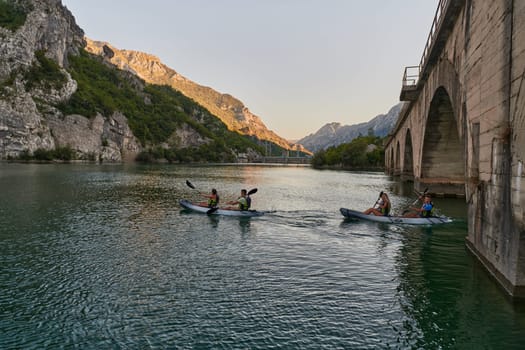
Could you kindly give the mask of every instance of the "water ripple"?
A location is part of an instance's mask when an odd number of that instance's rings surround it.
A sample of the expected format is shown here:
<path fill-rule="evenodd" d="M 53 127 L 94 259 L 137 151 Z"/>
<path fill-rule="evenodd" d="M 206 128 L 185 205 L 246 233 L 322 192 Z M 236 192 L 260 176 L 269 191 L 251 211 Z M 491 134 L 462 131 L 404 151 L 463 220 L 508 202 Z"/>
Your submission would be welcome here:
<path fill-rule="evenodd" d="M 195 167 L 73 167 L 37 167 L 38 179 L 13 168 L 17 176 L 0 175 L 0 187 L 11 206 L 0 205 L 0 286 L 0 349 L 56 348 L 239 349 L 320 349 L 437 348 L 516 347 L 524 338 L 525 311 L 509 305 L 499 290 L 464 250 L 465 221 L 443 228 L 382 225 L 343 220 L 338 211 L 340 206 L 360 208 L 377 194 L 377 190 L 391 185 L 387 177 L 377 173 L 317 172 L 310 169 L 217 167 L 212 169 Z M 198 195 L 184 184 L 188 178 L 202 189 L 217 185 L 224 197 L 237 195 L 239 187 L 260 187 L 253 200 L 258 209 L 273 211 L 259 218 L 210 217 L 181 211 L 176 200 Z M 313 186 L 320 183 L 330 184 L 335 193 Z M 24 187 L 30 194 L 18 195 Z M 392 194 L 393 201 L 403 199 Z"/>

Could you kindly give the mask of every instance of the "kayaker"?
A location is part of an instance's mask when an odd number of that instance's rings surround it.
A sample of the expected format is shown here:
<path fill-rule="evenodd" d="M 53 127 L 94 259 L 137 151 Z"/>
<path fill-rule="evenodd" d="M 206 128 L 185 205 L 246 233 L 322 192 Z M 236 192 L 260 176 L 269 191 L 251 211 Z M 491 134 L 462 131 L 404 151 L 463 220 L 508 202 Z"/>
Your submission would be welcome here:
<path fill-rule="evenodd" d="M 204 197 L 209 199 L 205 202 L 198 203 L 199 206 L 207 207 L 212 208 L 217 207 L 219 203 L 219 199 L 220 199 L 216 189 L 214 187 L 211 191 L 211 194 L 203 194 Z"/>
<path fill-rule="evenodd" d="M 226 209 L 230 210 L 238 210 L 242 211 L 244 210 L 248 210 L 250 206 L 247 197 L 247 193 L 246 189 L 242 189 L 240 197 L 237 200 L 228 202 L 228 204 L 233 205 L 238 205 L 238 207 L 232 207 Z M 251 203 L 251 198 L 250 200 L 250 205 Z"/>
<path fill-rule="evenodd" d="M 419 208 L 414 207 L 410 207 L 410 211 L 411 210 L 415 212 L 404 214 L 403 217 L 429 217 L 433 216 L 433 210 L 434 206 L 432 202 L 431 196 L 429 194 L 425 194 L 422 199 L 423 199 L 423 203 L 421 207 Z"/>
<path fill-rule="evenodd" d="M 373 214 L 377 216 L 388 216 L 391 208 L 391 203 L 388 196 L 386 192 L 382 192 L 380 198 L 374 207 L 368 209 L 363 212 L 364 214 L 368 215 Z"/>

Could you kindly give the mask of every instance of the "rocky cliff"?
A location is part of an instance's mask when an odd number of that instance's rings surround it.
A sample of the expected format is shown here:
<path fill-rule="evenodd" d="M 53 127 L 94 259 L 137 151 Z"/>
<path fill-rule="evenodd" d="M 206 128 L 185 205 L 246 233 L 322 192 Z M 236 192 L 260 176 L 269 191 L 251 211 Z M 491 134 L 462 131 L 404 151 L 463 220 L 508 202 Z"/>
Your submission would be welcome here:
<path fill-rule="evenodd" d="M 64 115 L 54 106 L 68 100 L 77 91 L 77 82 L 73 80 L 67 70 L 68 64 L 68 56 L 77 54 L 85 44 L 83 30 L 76 25 L 73 15 L 62 5 L 60 0 L 14 0 L 6 3 L 24 18 L 22 24 L 14 28 L 0 27 L 0 158 L 18 157 L 22 152 L 31 153 L 38 149 L 48 150 L 66 146 L 70 147 L 77 153 L 77 157 L 103 160 L 120 161 L 128 155 L 132 157 L 140 151 L 141 147 L 128 126 L 126 117 L 118 112 L 105 116 L 100 114 L 91 119 L 80 115 Z"/>
<path fill-rule="evenodd" d="M 227 125 L 229 129 L 245 135 L 254 136 L 260 140 L 267 140 L 274 143 L 287 150 L 298 150 L 307 153 L 311 153 L 299 144 L 293 145 L 266 127 L 259 117 L 250 112 L 248 108 L 239 100 L 228 94 L 222 94 L 211 88 L 197 84 L 183 76 L 164 64 L 155 56 L 145 53 L 129 50 L 118 49 L 106 42 L 95 41 L 85 38 L 87 43 L 86 50 L 94 54 L 102 56 L 121 69 L 130 71 L 151 84 L 168 85 L 181 92 L 209 110 L 212 114 L 218 117 Z"/>
<path fill-rule="evenodd" d="M 264 149 L 254 142 L 255 137 L 243 136 L 229 130 L 223 122 L 193 100 L 167 86 L 159 79 L 147 83 L 128 67 L 121 70 L 107 60 L 116 53 L 105 45 L 103 57 L 85 52 L 86 43 L 82 29 L 78 27 L 73 16 L 62 4 L 60 0 L 12 0 L 5 2 L 0 0 L 1 19 L 0 30 L 0 159 L 20 158 L 29 159 L 71 159 L 114 161 L 133 160 L 138 155 L 143 159 L 164 159 L 177 162 L 210 161 L 218 162 L 256 159 Z M 242 115 L 248 125 L 257 124 L 258 118 L 242 110 L 238 115 Z M 223 94 L 221 108 L 230 108 L 229 96 Z M 256 131 L 250 131 L 246 135 L 253 135 Z"/>
<path fill-rule="evenodd" d="M 399 103 L 391 108 L 387 114 L 381 114 L 367 122 L 353 125 L 343 125 L 336 122 L 327 124 L 320 128 L 316 133 L 308 135 L 297 142 L 313 152 L 344 143 L 348 143 L 360 135 L 368 135 L 369 131 L 373 131 L 374 135 L 382 137 L 386 136 L 394 127 L 399 115 L 403 103 Z"/>

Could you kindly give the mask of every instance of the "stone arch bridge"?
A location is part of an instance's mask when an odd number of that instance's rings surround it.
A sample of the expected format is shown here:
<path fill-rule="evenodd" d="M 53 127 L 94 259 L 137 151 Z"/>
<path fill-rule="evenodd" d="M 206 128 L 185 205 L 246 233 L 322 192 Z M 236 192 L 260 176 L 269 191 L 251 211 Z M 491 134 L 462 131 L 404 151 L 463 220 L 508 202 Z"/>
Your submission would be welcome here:
<path fill-rule="evenodd" d="M 468 227 L 467 246 L 512 296 L 525 297 L 525 176 L 523 166 L 525 155 L 525 0 L 440 0 L 423 55 L 418 66 L 406 67 L 400 97 L 405 103 L 396 126 L 387 140 L 385 154 L 387 172 L 406 181 L 413 181 L 416 189 L 430 188 L 436 195 L 465 197 L 468 207 Z"/>

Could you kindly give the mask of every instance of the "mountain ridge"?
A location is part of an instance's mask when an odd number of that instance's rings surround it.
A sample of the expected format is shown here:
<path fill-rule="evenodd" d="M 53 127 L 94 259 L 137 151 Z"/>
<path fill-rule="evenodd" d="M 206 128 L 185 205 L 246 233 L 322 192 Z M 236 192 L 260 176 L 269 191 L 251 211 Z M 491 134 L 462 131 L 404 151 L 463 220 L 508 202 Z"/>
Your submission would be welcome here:
<path fill-rule="evenodd" d="M 0 24 L 0 137 L 0 159 L 47 160 L 51 159 L 119 162 L 140 159 L 145 160 L 179 162 L 209 161 L 220 162 L 250 161 L 262 156 L 264 149 L 251 137 L 229 130 L 223 122 L 204 107 L 171 87 L 148 83 L 128 70 L 121 70 L 101 57 L 85 51 L 84 31 L 78 26 L 72 13 L 58 0 L 14 0 L 3 3 L 9 15 Z"/>
<path fill-rule="evenodd" d="M 192 81 L 165 64 L 156 56 L 151 54 L 133 50 L 119 49 L 107 42 L 93 40 L 85 36 L 87 52 L 101 56 L 119 68 L 131 72 L 149 83 L 160 85 L 168 85 L 196 101 L 224 122 L 230 130 L 249 136 L 254 136 L 261 140 L 272 142 L 287 150 L 298 151 L 310 154 L 312 153 L 299 144 L 291 144 L 286 140 L 267 128 L 260 118 L 254 114 L 238 99 L 228 93 L 221 93 L 210 87 L 201 85 Z"/>
<path fill-rule="evenodd" d="M 297 143 L 301 144 L 306 148 L 314 152 L 344 143 L 348 143 L 360 135 L 367 135 L 370 129 L 377 136 L 383 137 L 387 135 L 395 125 L 404 102 L 400 102 L 389 109 L 386 114 L 380 114 L 367 122 L 350 125 L 343 125 L 338 122 L 333 122 L 325 124 L 317 131 L 297 141 Z"/>

